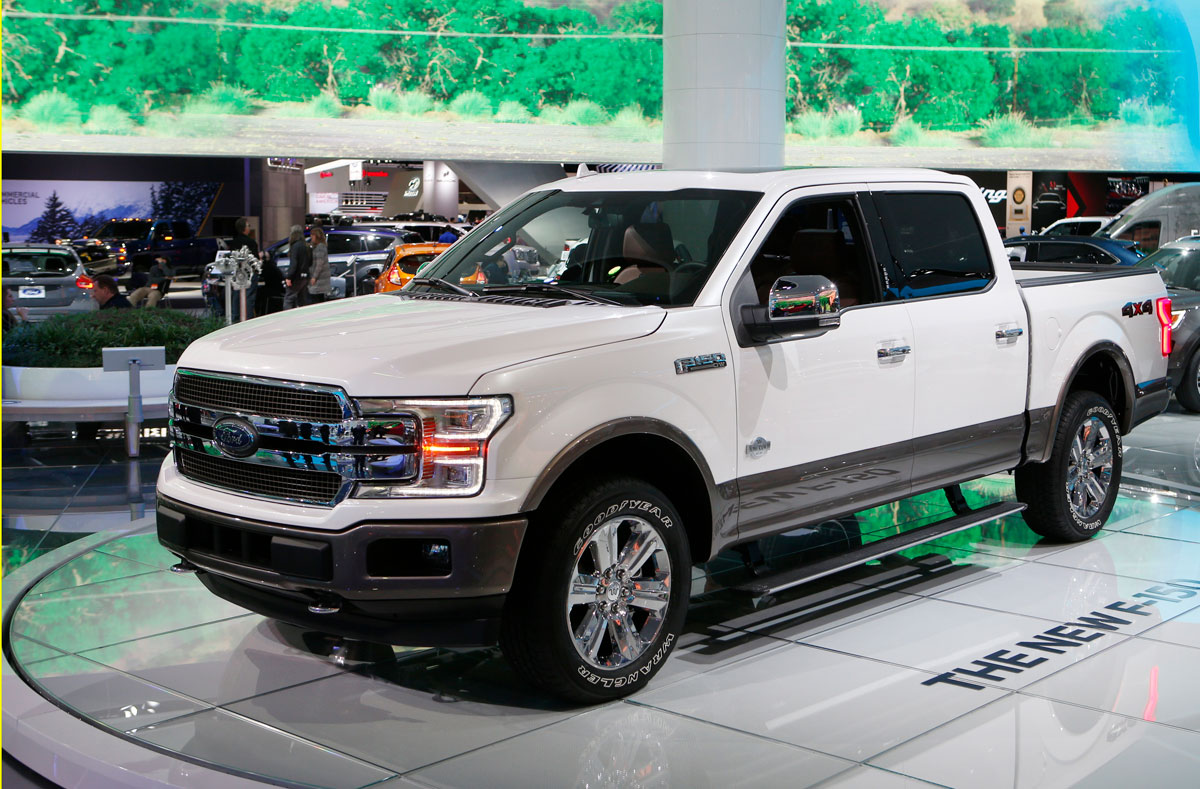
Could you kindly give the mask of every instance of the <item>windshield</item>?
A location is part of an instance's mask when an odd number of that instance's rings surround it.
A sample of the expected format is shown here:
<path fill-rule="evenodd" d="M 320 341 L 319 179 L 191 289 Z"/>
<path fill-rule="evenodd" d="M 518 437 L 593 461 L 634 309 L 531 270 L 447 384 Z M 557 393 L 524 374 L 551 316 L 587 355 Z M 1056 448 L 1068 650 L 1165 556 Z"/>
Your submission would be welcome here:
<path fill-rule="evenodd" d="M 67 251 L 14 251 L 4 250 L 3 255 L 3 276 L 25 276 L 37 274 L 51 274 L 66 275 L 74 272 L 76 267 L 74 257 Z"/>
<path fill-rule="evenodd" d="M 1200 249 L 1162 248 L 1137 263 L 1140 267 L 1156 267 L 1167 287 L 1195 290 L 1200 290 Z"/>
<path fill-rule="evenodd" d="M 559 286 L 590 297 L 631 305 L 678 306 L 692 304 L 728 245 L 762 195 L 755 192 L 701 189 L 689 189 L 665 192 L 606 191 L 596 192 L 536 192 L 501 211 L 420 271 L 423 278 L 437 279 L 478 294 L 525 286 L 531 291 Z M 405 289 L 428 290 L 434 286 L 415 283 Z"/>
<path fill-rule="evenodd" d="M 147 220 L 121 220 L 107 222 L 96 234 L 97 238 L 141 239 L 149 235 L 151 227 L 151 222 Z"/>

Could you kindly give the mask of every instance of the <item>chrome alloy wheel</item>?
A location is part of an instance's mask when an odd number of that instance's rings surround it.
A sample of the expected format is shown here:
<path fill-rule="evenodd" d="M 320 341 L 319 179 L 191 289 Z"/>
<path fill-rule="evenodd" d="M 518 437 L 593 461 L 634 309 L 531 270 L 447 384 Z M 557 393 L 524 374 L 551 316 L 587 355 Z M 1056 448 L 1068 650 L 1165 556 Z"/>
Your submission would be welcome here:
<path fill-rule="evenodd" d="M 622 667 L 638 659 L 657 638 L 666 618 L 671 590 L 671 565 L 666 545 L 656 528 L 642 518 L 619 515 L 603 523 L 595 529 L 578 552 L 567 598 L 566 613 L 575 648 L 588 664 L 605 670 Z"/>
<path fill-rule="evenodd" d="M 1109 429 L 1102 420 L 1094 415 L 1084 420 L 1072 441 L 1068 461 L 1066 491 L 1068 502 L 1074 514 L 1085 521 L 1094 517 L 1104 504 L 1110 487 L 1113 467 L 1113 444 Z"/>

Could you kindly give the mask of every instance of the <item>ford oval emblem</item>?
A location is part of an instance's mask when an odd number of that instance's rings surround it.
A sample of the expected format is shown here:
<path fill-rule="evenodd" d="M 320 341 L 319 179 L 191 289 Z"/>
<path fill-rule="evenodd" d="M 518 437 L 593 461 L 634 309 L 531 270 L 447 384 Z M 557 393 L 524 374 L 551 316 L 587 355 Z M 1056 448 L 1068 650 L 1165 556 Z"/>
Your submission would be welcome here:
<path fill-rule="evenodd" d="M 234 417 L 224 417 L 216 422 L 213 426 L 213 441 L 220 451 L 232 457 L 243 458 L 253 455 L 257 450 L 259 434 L 253 424 L 243 419 Z"/>

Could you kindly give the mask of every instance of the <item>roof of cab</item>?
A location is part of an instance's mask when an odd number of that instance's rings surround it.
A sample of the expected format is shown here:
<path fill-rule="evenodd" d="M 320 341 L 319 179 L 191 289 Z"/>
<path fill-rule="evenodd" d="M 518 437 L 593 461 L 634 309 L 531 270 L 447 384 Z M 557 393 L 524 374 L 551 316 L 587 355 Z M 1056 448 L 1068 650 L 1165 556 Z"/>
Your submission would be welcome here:
<path fill-rule="evenodd" d="M 554 189 L 569 191 L 671 191 L 690 188 L 702 188 L 768 192 L 803 187 L 854 183 L 907 182 L 972 185 L 969 179 L 935 170 L 914 168 L 849 168 L 819 168 L 743 173 L 712 171 L 663 170 L 590 175 L 563 179 L 540 187 L 536 191 Z"/>

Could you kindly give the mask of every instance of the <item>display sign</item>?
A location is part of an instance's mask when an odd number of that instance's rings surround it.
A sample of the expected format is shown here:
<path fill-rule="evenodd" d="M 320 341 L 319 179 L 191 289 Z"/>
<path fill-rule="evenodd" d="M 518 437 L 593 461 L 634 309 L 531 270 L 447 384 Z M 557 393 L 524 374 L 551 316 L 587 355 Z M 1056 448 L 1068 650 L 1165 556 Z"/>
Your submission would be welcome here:
<path fill-rule="evenodd" d="M 1032 207 L 1033 175 L 1032 171 L 1009 171 L 1007 175 L 1007 198 L 1006 236 L 1010 237 L 1033 231 L 1029 225 L 1032 220 L 1031 205 Z"/>
<path fill-rule="evenodd" d="M 420 193 L 422 181 L 422 176 L 418 175 L 411 178 L 408 183 L 403 196 L 406 198 L 418 197 Z"/>
<path fill-rule="evenodd" d="M 144 218 L 169 218 L 188 221 L 197 231 L 209 214 L 221 184 L 206 181 L 90 181 L 3 179 L 3 229 L 11 242 L 54 242 L 60 239 L 78 239 L 94 235 L 109 219 Z"/>
<path fill-rule="evenodd" d="M 348 165 L 348 179 L 351 181 L 359 181 L 363 179 L 363 162 L 360 160 L 350 161 Z"/>
<path fill-rule="evenodd" d="M 338 192 L 313 192 L 308 195 L 309 199 L 308 212 L 316 214 L 326 214 L 331 213 L 339 207 L 340 203 L 340 197 Z"/>

